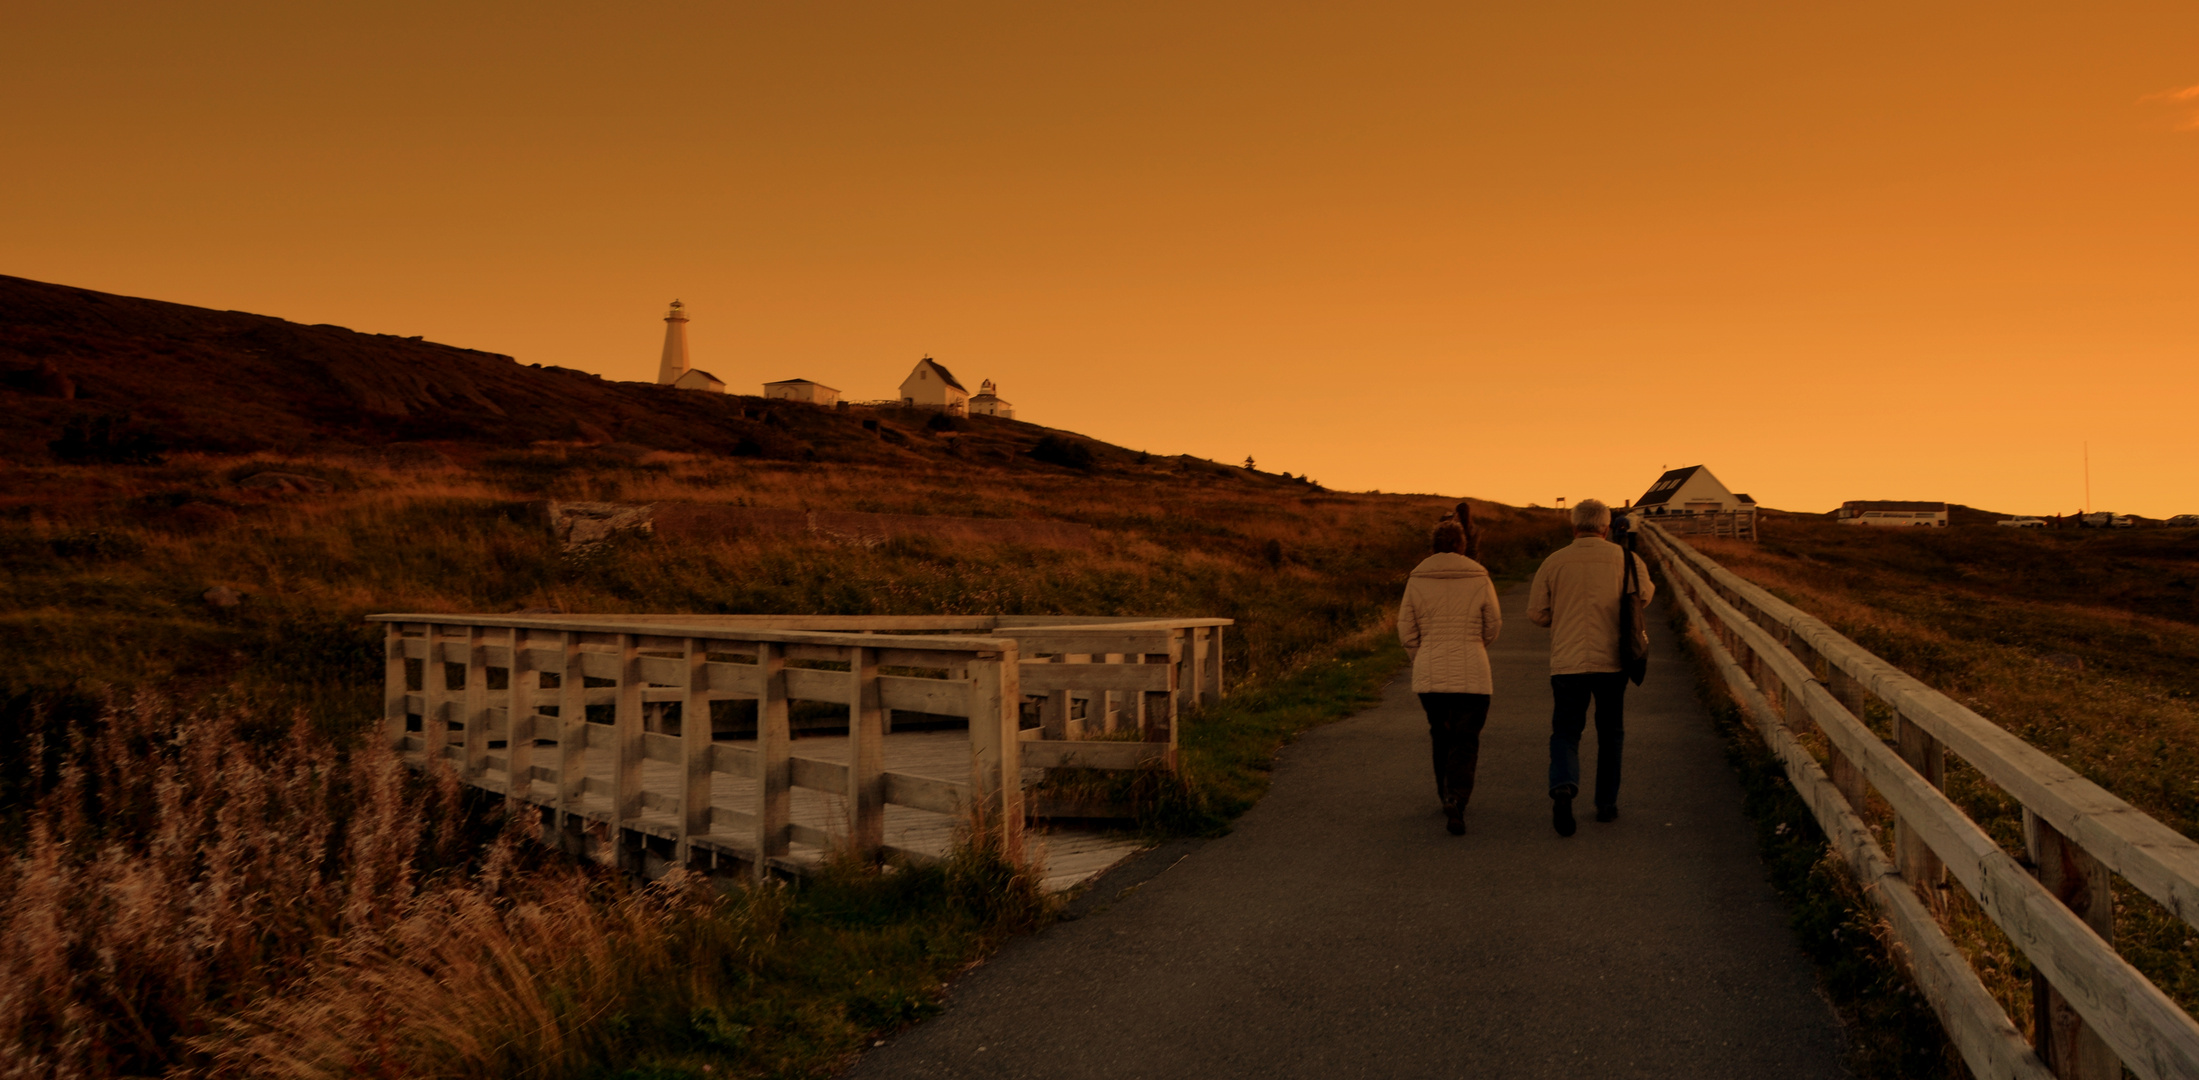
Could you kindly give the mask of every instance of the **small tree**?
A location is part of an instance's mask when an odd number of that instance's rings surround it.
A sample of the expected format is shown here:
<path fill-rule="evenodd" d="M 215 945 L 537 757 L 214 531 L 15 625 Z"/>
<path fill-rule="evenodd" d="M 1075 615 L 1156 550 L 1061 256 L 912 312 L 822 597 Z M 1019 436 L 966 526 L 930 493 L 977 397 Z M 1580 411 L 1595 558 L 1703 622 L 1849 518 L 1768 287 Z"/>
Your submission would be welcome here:
<path fill-rule="evenodd" d="M 1243 468 L 1247 470 L 1255 470 L 1255 459 L 1249 454 L 1243 464 Z"/>

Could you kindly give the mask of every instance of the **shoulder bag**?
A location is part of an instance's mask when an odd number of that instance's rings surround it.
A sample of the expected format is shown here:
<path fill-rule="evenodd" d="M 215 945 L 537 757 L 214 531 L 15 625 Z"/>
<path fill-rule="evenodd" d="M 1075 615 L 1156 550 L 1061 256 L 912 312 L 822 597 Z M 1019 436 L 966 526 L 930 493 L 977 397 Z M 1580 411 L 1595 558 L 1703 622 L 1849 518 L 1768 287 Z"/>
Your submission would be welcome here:
<path fill-rule="evenodd" d="M 1619 606 L 1619 656 L 1622 671 L 1631 682 L 1639 686 L 1645 678 L 1649 651 L 1646 606 L 1640 593 L 1636 559 L 1633 550 L 1633 538 L 1629 534 L 1622 551 L 1622 590 Z"/>

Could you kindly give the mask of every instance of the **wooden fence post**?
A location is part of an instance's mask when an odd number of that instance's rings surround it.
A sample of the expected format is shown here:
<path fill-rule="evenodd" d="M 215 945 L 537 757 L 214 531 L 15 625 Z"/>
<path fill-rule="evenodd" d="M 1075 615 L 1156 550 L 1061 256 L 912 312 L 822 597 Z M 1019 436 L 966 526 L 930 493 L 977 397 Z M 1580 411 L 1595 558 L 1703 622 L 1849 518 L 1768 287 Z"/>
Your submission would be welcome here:
<path fill-rule="evenodd" d="M 618 635 L 619 677 L 614 709 L 611 836 L 617 866 L 639 873 L 639 836 L 629 839 L 628 830 L 638 828 L 637 819 L 643 810 L 642 787 L 644 752 L 643 689 L 646 683 L 641 674 L 638 635 L 626 633 Z"/>
<path fill-rule="evenodd" d="M 1193 707 L 1204 704 L 1206 699 L 1206 670 L 1209 627 L 1193 627 L 1186 630 L 1183 634 L 1187 654 L 1184 668 L 1185 690 Z"/>
<path fill-rule="evenodd" d="M 1023 819 L 1019 725 L 1020 680 L 1016 644 L 1010 639 L 999 654 L 981 653 L 971 663 L 970 736 L 973 770 L 973 786 L 983 824 L 996 829 L 1003 855 L 1020 863 L 1024 855 L 1021 843 Z"/>
<path fill-rule="evenodd" d="M 1225 694 L 1224 663 L 1224 636 L 1226 628 L 1221 625 L 1209 628 L 1209 652 L 1206 669 L 1206 681 L 1201 688 L 1201 703 L 1218 704 Z"/>
<path fill-rule="evenodd" d="M 1072 710 L 1071 692 L 1066 689 L 1059 689 L 1047 696 L 1040 713 L 1040 725 L 1041 737 L 1050 740 L 1061 740 L 1071 738 L 1070 721 Z M 1067 656 L 1058 654 L 1049 658 L 1048 662 L 1052 664 L 1066 664 Z"/>
<path fill-rule="evenodd" d="M 403 623 L 391 622 L 386 625 L 385 692 L 385 737 L 391 749 L 401 755 L 406 736 L 409 712 L 406 667 L 406 639 L 403 634 Z M 425 693 L 425 678 L 421 690 Z"/>
<path fill-rule="evenodd" d="M 1897 860 L 1901 873 L 1922 900 L 1936 912 L 1944 909 L 1941 886 L 1944 880 L 1944 866 L 1940 859 L 1922 840 L 1908 821 L 1897 815 L 1895 833 Z M 1944 750 L 1942 744 L 1897 710 L 1895 716 L 1897 753 L 1934 788 L 1944 788 Z"/>
<path fill-rule="evenodd" d="M 539 686 L 527 648 L 527 630 L 512 628 L 509 632 L 510 659 L 507 668 L 506 713 L 506 798 L 509 814 L 532 812 L 533 754 L 536 709 L 535 696 Z"/>
<path fill-rule="evenodd" d="M 581 810 L 587 771 L 587 712 L 583 653 L 580 633 L 568 631 L 560 635 L 564 657 L 559 696 L 557 806 L 561 845 L 574 857 L 585 857 L 584 825 Z"/>
<path fill-rule="evenodd" d="M 1102 733 L 1112 734 L 1121 729 L 1126 719 L 1127 701 L 1135 694 L 1107 691 L 1102 694 L 1098 702 L 1101 712 L 1098 727 Z M 1109 665 L 1125 663 L 1126 656 L 1120 653 L 1102 654 L 1101 659 Z"/>
<path fill-rule="evenodd" d="M 1830 748 L 1829 777 L 1859 818 L 1864 817 L 1867 806 L 1867 782 L 1860 768 L 1834 746 Z M 1861 684 L 1842 670 L 1828 664 L 1825 680 L 1828 690 L 1841 705 L 1861 722 L 1866 722 L 1865 692 Z"/>
<path fill-rule="evenodd" d="M 1159 692 L 1154 693 L 1157 700 L 1149 700 L 1147 712 L 1149 721 L 1145 736 L 1145 741 L 1174 742 L 1174 731 L 1181 718 L 1183 708 L 1185 655 L 1185 631 L 1179 628 L 1170 630 L 1170 652 L 1161 657 L 1168 666 L 1168 687 L 1163 698 Z M 1153 717 L 1155 705 L 1159 706 L 1160 716 Z"/>
<path fill-rule="evenodd" d="M 2026 807 L 2024 813 L 2027 846 L 2037 880 L 2110 945 L 2115 937 L 2111 873 L 2100 862 Z M 2120 1080 L 2123 1064 L 2097 1033 L 2089 1028 L 2063 995 L 2033 969 L 2034 1051 L 2062 1080 Z"/>
<path fill-rule="evenodd" d="M 426 631 L 427 659 L 423 662 L 422 677 L 424 703 L 422 713 L 422 763 L 424 769 L 431 770 L 444 761 L 448 745 L 448 711 L 451 698 L 441 624 L 429 623 Z"/>
<path fill-rule="evenodd" d="M 693 837 L 709 834 L 712 802 L 712 753 L 713 731 L 709 693 L 708 640 L 689 637 L 685 642 L 684 695 L 681 705 L 681 727 L 680 732 L 682 773 L 679 798 L 680 813 L 679 838 L 675 856 L 678 866 L 692 868 L 696 860 Z"/>
<path fill-rule="evenodd" d="M 469 784 L 483 778 L 487 767 L 489 712 L 486 654 L 486 628 L 478 625 L 469 625 L 467 635 L 467 656 L 464 693 L 462 769 L 461 775 Z"/>
<path fill-rule="evenodd" d="M 784 649 L 776 642 L 759 642 L 755 646 L 763 692 L 757 709 L 757 801 L 755 809 L 755 861 L 751 875 L 759 881 L 769 874 L 770 859 L 787 855 L 790 848 L 791 794 L 791 743 Z"/>
<path fill-rule="evenodd" d="M 847 803 L 850 845 L 858 858 L 869 861 L 877 858 L 884 844 L 885 787 L 883 775 L 884 717 L 878 673 L 878 649 L 863 647 L 854 649 L 850 665 L 851 676 Z"/>

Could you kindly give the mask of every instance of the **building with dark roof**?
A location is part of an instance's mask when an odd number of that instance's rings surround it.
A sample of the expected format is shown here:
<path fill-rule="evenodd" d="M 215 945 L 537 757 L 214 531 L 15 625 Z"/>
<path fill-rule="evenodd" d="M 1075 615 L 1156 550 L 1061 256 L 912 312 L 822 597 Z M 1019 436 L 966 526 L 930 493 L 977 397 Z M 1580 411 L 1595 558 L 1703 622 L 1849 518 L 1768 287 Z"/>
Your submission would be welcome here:
<path fill-rule="evenodd" d="M 928 356 L 921 359 L 899 388 L 902 405 L 943 410 L 952 415 L 967 415 L 970 393 L 947 368 Z"/>
<path fill-rule="evenodd" d="M 1696 465 L 1667 471 L 1633 504 L 1633 508 L 1649 515 L 1716 513 L 1755 509 L 1755 501 L 1747 495 L 1733 493 L 1704 466 Z"/>

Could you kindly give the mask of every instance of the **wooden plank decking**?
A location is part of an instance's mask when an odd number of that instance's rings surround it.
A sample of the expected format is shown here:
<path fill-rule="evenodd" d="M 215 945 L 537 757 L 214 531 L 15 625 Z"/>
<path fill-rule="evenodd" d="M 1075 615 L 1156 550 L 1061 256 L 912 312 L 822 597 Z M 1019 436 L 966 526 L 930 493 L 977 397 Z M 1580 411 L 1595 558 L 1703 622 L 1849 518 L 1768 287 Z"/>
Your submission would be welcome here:
<path fill-rule="evenodd" d="M 1026 830 L 1026 854 L 1041 868 L 1043 889 L 1051 893 L 1072 889 L 1094 878 L 1144 846 L 1133 834 L 1084 826 Z M 966 731 L 895 732 L 884 737 L 885 770 L 964 784 L 970 781 L 971 754 Z M 844 796 L 799 786 L 791 790 L 791 819 L 798 831 L 787 859 L 810 866 L 823 859 L 826 847 L 800 838 L 844 840 L 850 818 Z M 921 857 L 941 857 L 950 849 L 961 823 L 957 816 L 888 803 L 884 811 L 886 847 Z M 714 773 L 710 799 L 714 809 L 740 815 L 753 813 L 758 797 L 755 779 Z M 848 760 L 849 739 L 842 734 L 794 738 L 792 756 L 842 764 Z M 680 765 L 652 760 L 642 762 L 642 786 L 648 793 L 678 790 Z M 666 838 L 677 836 L 678 821 L 671 809 L 646 809 L 631 827 Z M 608 787 L 617 763 L 614 749 L 593 746 L 586 753 L 586 775 Z M 746 857 L 750 847 L 746 835 L 715 832 L 691 840 L 699 845 Z M 609 820 L 613 806 L 607 794 L 585 794 L 578 811 L 591 819 Z M 555 806 L 558 786 L 551 780 L 535 779 L 526 797 L 532 802 Z M 477 785 L 491 790 L 508 791 L 507 773 L 492 769 Z"/>

